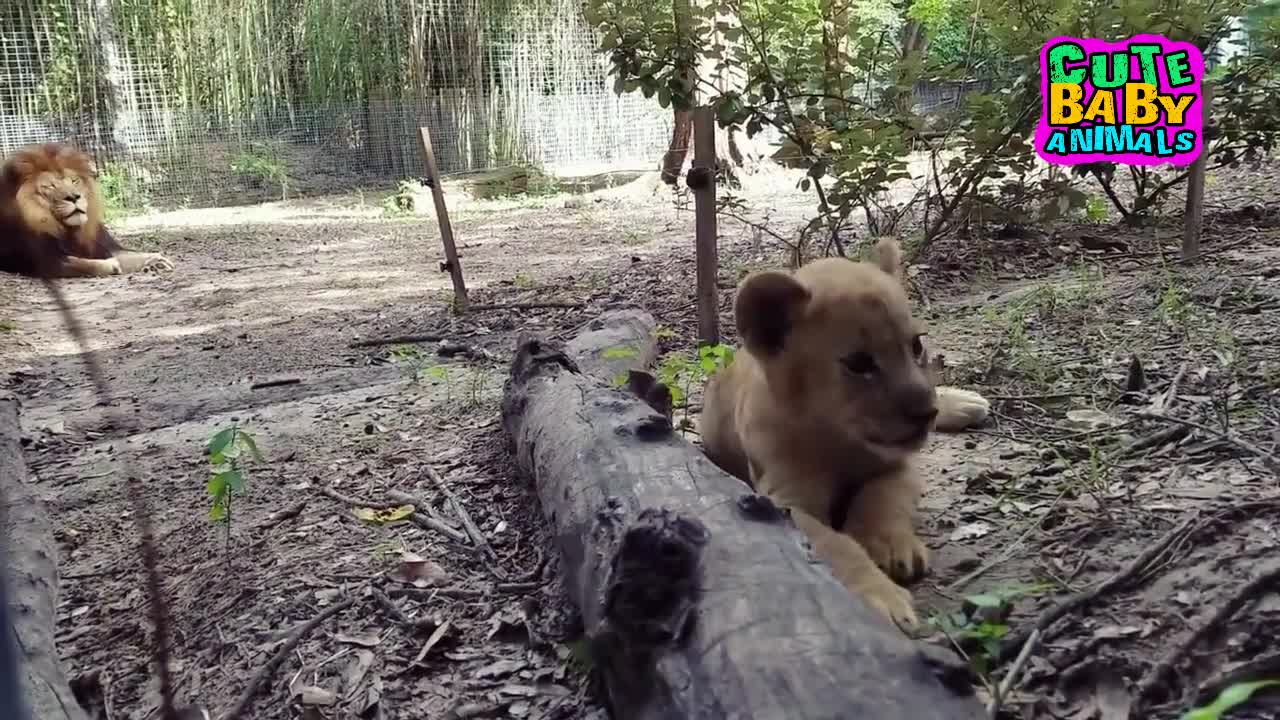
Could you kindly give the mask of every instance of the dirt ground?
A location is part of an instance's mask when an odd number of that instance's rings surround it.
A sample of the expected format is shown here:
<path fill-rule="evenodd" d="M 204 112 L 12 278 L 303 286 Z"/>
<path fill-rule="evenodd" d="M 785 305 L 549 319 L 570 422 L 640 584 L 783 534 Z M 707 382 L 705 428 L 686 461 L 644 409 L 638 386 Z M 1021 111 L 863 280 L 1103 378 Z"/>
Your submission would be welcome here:
<path fill-rule="evenodd" d="M 133 218 L 119 227 L 129 243 L 171 255 L 175 273 L 66 283 L 128 419 L 115 425 L 94 396 L 79 357 L 44 291 L 29 281 L 0 277 L 0 361 L 8 386 L 23 397 L 24 445 L 53 521 L 63 571 L 56 638 L 71 675 L 97 675 L 110 718 L 154 718 L 156 694 L 148 679 L 147 625 L 131 516 L 117 459 L 127 455 L 152 505 L 174 623 L 175 672 L 181 697 L 226 713 L 289 634 L 330 606 L 352 604 L 307 633 L 252 700 L 248 718 L 603 718 L 576 649 L 577 629 L 558 587 L 558 564 L 532 490 L 515 472 L 498 419 L 498 399 L 518 330 L 566 334 L 613 303 L 639 302 L 668 329 L 665 350 L 688 349 L 694 338 L 692 212 L 677 208 L 648 177 L 591 195 L 516 201 L 456 201 L 453 219 L 473 303 L 560 302 L 568 307 L 484 309 L 453 316 L 434 217 L 384 218 L 376 199 L 358 195 Z M 910 272 L 934 351 L 945 355 L 949 381 L 987 393 L 996 411 L 986 427 L 930 441 L 923 534 L 934 552 L 933 570 L 915 590 L 929 639 L 968 654 L 984 683 L 999 684 L 1042 612 L 1060 613 L 1036 638 L 1002 702 L 1010 718 L 1172 718 L 1240 677 L 1280 674 L 1273 638 L 1280 623 L 1280 495 L 1275 457 L 1280 423 L 1280 223 L 1268 170 L 1214 176 L 1201 264 L 1176 265 L 1177 222 L 1137 231 L 1111 224 L 1064 224 L 1034 237 L 962 236 L 928 249 Z M 234 501 L 230 537 L 210 517 L 208 441 L 233 422 L 253 434 L 265 460 L 245 465 L 245 494 Z M 732 287 L 746 269 L 781 263 L 781 254 L 739 223 L 724 222 L 721 253 L 722 321 L 732 344 Z M 749 205 L 771 208 L 774 221 L 802 218 L 810 202 L 795 193 L 793 174 L 769 170 L 743 190 Z M 400 506 L 399 490 L 447 528 L 362 520 L 357 511 Z M 361 347 L 355 342 L 408 334 L 433 334 L 439 341 Z M 1274 717 L 1262 696 L 1233 717 Z M 463 516 L 473 521 L 484 543 L 469 536 Z"/>

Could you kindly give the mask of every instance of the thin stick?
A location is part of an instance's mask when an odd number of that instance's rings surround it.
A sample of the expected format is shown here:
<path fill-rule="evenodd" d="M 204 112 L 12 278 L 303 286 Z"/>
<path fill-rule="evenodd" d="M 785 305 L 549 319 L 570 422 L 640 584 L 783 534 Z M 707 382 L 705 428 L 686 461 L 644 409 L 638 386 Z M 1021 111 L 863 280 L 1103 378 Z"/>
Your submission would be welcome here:
<path fill-rule="evenodd" d="M 718 318 L 717 272 L 718 264 L 715 170 L 716 161 L 715 138 L 715 110 L 709 106 L 702 106 L 693 111 L 694 158 L 693 167 L 705 174 L 703 184 L 694 189 L 695 211 L 696 299 L 700 342 L 716 346 L 720 341 Z"/>
<path fill-rule="evenodd" d="M 468 539 L 466 535 L 441 521 L 431 517 L 424 517 L 416 511 L 415 503 L 415 512 L 409 516 L 409 520 L 425 528 L 440 532 L 456 542 L 464 542 Z M 356 498 L 344 495 L 326 486 L 316 485 L 317 491 L 330 498 L 353 507 L 368 507 L 376 509 L 389 509 L 401 505 L 400 501 L 389 503 L 368 503 Z"/>
<path fill-rule="evenodd" d="M 468 295 L 443 192 L 429 130 L 426 126 L 419 128 L 419 135 L 420 150 L 426 164 L 427 178 L 431 190 L 446 260 L 446 265 L 451 277 L 454 289 L 454 304 L 457 312 L 466 312 L 468 303 Z"/>
<path fill-rule="evenodd" d="M 1199 523 L 1200 513 L 1194 513 L 1133 560 L 1130 564 L 1094 588 L 1076 594 L 1043 612 L 1029 630 L 1023 630 L 1009 636 L 1001 646 L 998 660 L 1005 660 L 1013 654 L 1014 649 L 1023 646 L 1031 632 L 1046 632 L 1051 625 L 1067 614 L 1124 585 L 1143 572 L 1171 547 L 1183 538 Z"/>
<path fill-rule="evenodd" d="M 1002 702 L 1012 690 L 1017 679 L 1039 641 L 1042 632 L 1037 628 L 1030 634 L 1014 662 L 997 688 L 996 692 L 988 707 L 988 713 L 991 720 L 997 718 Z"/>
<path fill-rule="evenodd" d="M 1262 594 L 1275 586 L 1280 588 L 1280 568 L 1276 568 L 1257 577 L 1245 585 L 1233 596 L 1221 605 L 1208 620 L 1194 631 L 1146 674 L 1139 686 L 1139 698 L 1146 701 L 1168 678 L 1172 674 L 1177 663 L 1203 641 L 1207 635 L 1224 624 L 1248 604 L 1257 601 Z"/>
<path fill-rule="evenodd" d="M 387 496 L 398 502 L 410 504 L 425 511 L 438 526 L 455 541 L 461 543 L 468 541 L 468 535 L 449 524 L 441 517 L 429 503 L 420 498 L 405 492 L 396 490 L 387 490 Z"/>
<path fill-rule="evenodd" d="M 300 378 L 282 378 L 271 380 L 253 383 L 250 387 L 251 390 L 257 390 L 275 387 L 294 385 L 302 383 Z"/>
<path fill-rule="evenodd" d="M 1176 401 L 1179 386 L 1189 366 L 1185 361 L 1179 368 L 1166 392 L 1153 405 L 1152 412 L 1163 412 L 1171 408 Z"/>
<path fill-rule="evenodd" d="M 159 571 L 159 553 L 155 541 L 149 502 L 140 490 L 141 481 L 130 469 L 129 453 L 125 453 L 121 459 L 125 472 L 125 493 L 134 515 L 134 522 L 138 532 L 138 545 L 143 567 L 144 587 L 148 602 L 148 617 L 153 627 L 152 661 L 157 670 L 160 700 L 160 716 L 162 720 L 173 720 L 177 714 L 174 699 L 172 674 L 169 664 L 170 630 L 168 610 Z M 41 281 L 54 299 L 70 334 L 81 349 L 84 364 L 101 404 L 107 408 L 108 416 L 117 428 L 123 423 L 123 411 L 114 403 L 104 374 L 82 324 L 76 316 L 57 282 L 45 276 Z"/>
<path fill-rule="evenodd" d="M 429 334 L 416 334 L 402 335 L 356 341 L 349 343 L 347 348 L 356 348 L 373 347 L 397 344 L 410 344 L 428 342 L 437 342 L 445 339 L 443 335 L 427 333 Z"/>
<path fill-rule="evenodd" d="M 292 632 L 272 657 L 254 673 L 248 685 L 231 711 L 222 716 L 221 720 L 237 720 L 242 715 L 258 692 L 261 686 L 281 662 L 290 655 L 303 638 L 327 619 L 352 606 L 356 598 L 348 598 L 327 608 Z"/>
<path fill-rule="evenodd" d="M 459 518 L 473 543 L 492 559 L 497 560 L 497 554 L 456 495 L 447 486 L 439 475 L 428 465 L 423 465 L 424 470 L 427 476 L 447 498 L 454 512 Z"/>
<path fill-rule="evenodd" d="M 1280 458 L 1230 433 L 1217 430 L 1197 422 L 1151 412 L 1138 413 L 1139 417 L 1181 425 L 1205 432 L 1256 456 L 1276 475 L 1280 478 Z"/>
<path fill-rule="evenodd" d="M 559 301 L 547 301 L 543 302 L 519 302 L 479 304 L 470 306 L 470 310 L 476 311 L 522 309 L 574 309 L 583 307 L 583 303 L 579 302 Z"/>

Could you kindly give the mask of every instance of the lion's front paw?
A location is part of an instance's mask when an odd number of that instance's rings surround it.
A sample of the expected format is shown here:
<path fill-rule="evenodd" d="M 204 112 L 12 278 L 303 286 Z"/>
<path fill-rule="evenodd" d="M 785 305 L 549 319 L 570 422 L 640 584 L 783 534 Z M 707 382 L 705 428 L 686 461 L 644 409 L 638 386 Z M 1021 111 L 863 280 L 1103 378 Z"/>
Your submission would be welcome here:
<path fill-rule="evenodd" d="M 929 550 L 910 528 L 904 528 L 900 530 L 880 529 L 874 534 L 859 534 L 858 539 L 874 562 L 892 578 L 897 581 L 907 583 L 916 581 L 925 575 L 929 568 Z"/>
<path fill-rule="evenodd" d="M 937 391 L 938 414 L 934 429 L 944 432 L 955 432 L 980 424 L 986 420 L 990 412 L 990 402 L 979 393 L 954 387 L 940 387 Z"/>
<path fill-rule="evenodd" d="M 908 590 L 891 581 L 887 576 L 881 576 L 864 579 L 849 589 L 861 597 L 874 609 L 880 612 L 903 630 L 908 630 L 918 625 L 918 619 L 914 609 L 912 595 Z"/>

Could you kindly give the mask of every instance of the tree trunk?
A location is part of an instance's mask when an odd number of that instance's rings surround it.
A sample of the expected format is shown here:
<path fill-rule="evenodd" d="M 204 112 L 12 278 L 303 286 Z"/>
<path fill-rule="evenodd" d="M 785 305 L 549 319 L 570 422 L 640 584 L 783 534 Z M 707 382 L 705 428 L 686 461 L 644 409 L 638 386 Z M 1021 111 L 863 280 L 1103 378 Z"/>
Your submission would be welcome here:
<path fill-rule="evenodd" d="M 1199 257 L 1203 214 L 1207 157 L 1209 153 L 1208 143 L 1202 138 L 1202 150 L 1200 156 L 1194 161 L 1188 179 L 1184 217 L 1184 230 L 1181 248 L 1181 258 L 1183 262 L 1190 262 Z M 1207 84 L 1202 84 L 1202 128 L 1208 128 L 1210 101 L 1209 88 Z"/>
<path fill-rule="evenodd" d="M 909 113 L 914 100 L 915 75 L 919 72 L 921 62 L 929 44 L 926 26 L 915 20 L 907 20 L 902 27 L 900 33 L 900 41 L 901 57 L 899 83 L 909 88 L 895 97 L 895 107 L 899 113 Z"/>
<path fill-rule="evenodd" d="M 669 420 L 616 385 L 631 369 L 646 369 L 657 355 L 653 318 L 640 310 L 620 310 L 599 317 L 563 347 L 522 333 L 504 392 L 502 422 L 512 441 L 519 467 L 532 478 L 563 559 L 568 592 L 580 611 L 614 719 L 766 717 L 792 720 L 856 718 L 883 720 L 963 720 L 984 717 L 963 664 L 949 651 L 914 643 L 844 588 L 812 554 L 799 531 L 776 506 L 712 464 L 703 454 L 673 431 Z"/>
<path fill-rule="evenodd" d="M 105 111 L 97 114 L 98 119 L 108 125 L 98 132 L 98 142 L 107 148 L 111 155 L 119 156 L 128 152 L 137 129 L 128 86 L 128 71 L 125 60 L 121 52 L 121 43 L 110 0 L 93 0 L 92 7 L 97 42 L 103 67 L 102 79 L 105 85 L 106 106 Z"/>
<path fill-rule="evenodd" d="M 669 185 L 674 185 L 690 163 L 691 159 L 690 149 L 693 145 L 693 110 L 675 110 L 672 139 L 661 163 L 661 180 Z M 715 129 L 716 142 L 717 173 L 720 181 L 732 187 L 740 186 L 739 171 L 751 169 L 755 164 L 756 157 L 750 152 L 744 153 L 738 138 L 742 133 L 738 130 L 721 128 L 717 123 Z"/>
<path fill-rule="evenodd" d="M 15 639 L 22 700 L 32 720 L 88 720 L 72 693 L 58 657 L 54 639 L 58 577 L 55 544 L 43 504 L 32 488 L 19 442 L 20 430 L 18 421 L 19 401 L 13 394 L 0 393 L 0 526 L 5 532 L 3 552 L 5 627 L 12 626 L 12 635 L 6 634 L 6 640 Z M 0 718 L 22 718 L 21 714 L 11 711 L 6 704 L 12 699 L 6 687 L 0 700 Z"/>
<path fill-rule="evenodd" d="M 660 164 L 660 176 L 663 182 L 674 186 L 687 165 L 692 145 L 694 108 L 714 103 L 716 96 L 732 90 L 740 92 L 745 86 L 745 77 L 740 70 L 732 67 L 717 70 L 715 60 L 703 58 L 696 68 L 689 68 L 682 76 L 685 93 L 694 107 L 680 109 L 673 104 L 673 125 L 672 138 Z M 716 123 L 717 168 L 721 181 L 731 186 L 739 186 L 739 170 L 750 171 L 758 162 L 760 154 L 744 148 L 738 137 L 742 130 L 722 128 Z M 701 0 L 672 0 L 673 17 L 677 27 L 686 33 L 690 32 L 692 4 Z M 710 42 L 720 51 L 721 57 L 728 57 L 731 43 L 718 32 L 713 32 Z M 716 17 L 717 21 L 734 24 L 737 18 L 720 12 Z M 716 88 L 716 95 L 707 86 L 708 82 Z"/>

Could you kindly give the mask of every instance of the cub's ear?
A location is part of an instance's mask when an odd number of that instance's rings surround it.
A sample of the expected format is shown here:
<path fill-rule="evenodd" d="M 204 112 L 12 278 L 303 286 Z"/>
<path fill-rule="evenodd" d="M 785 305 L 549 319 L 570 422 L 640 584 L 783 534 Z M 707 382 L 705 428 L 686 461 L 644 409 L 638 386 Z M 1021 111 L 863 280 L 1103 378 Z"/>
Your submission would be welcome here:
<path fill-rule="evenodd" d="M 903 280 L 902 256 L 902 250 L 896 238 L 890 237 L 884 237 L 875 246 L 875 260 L 877 265 L 881 270 L 890 275 L 900 282 Z"/>
<path fill-rule="evenodd" d="M 810 292 L 790 275 L 782 272 L 766 271 L 751 275 L 740 285 L 735 302 L 735 322 L 745 347 L 754 354 L 767 357 L 780 351 L 810 299 Z"/>

